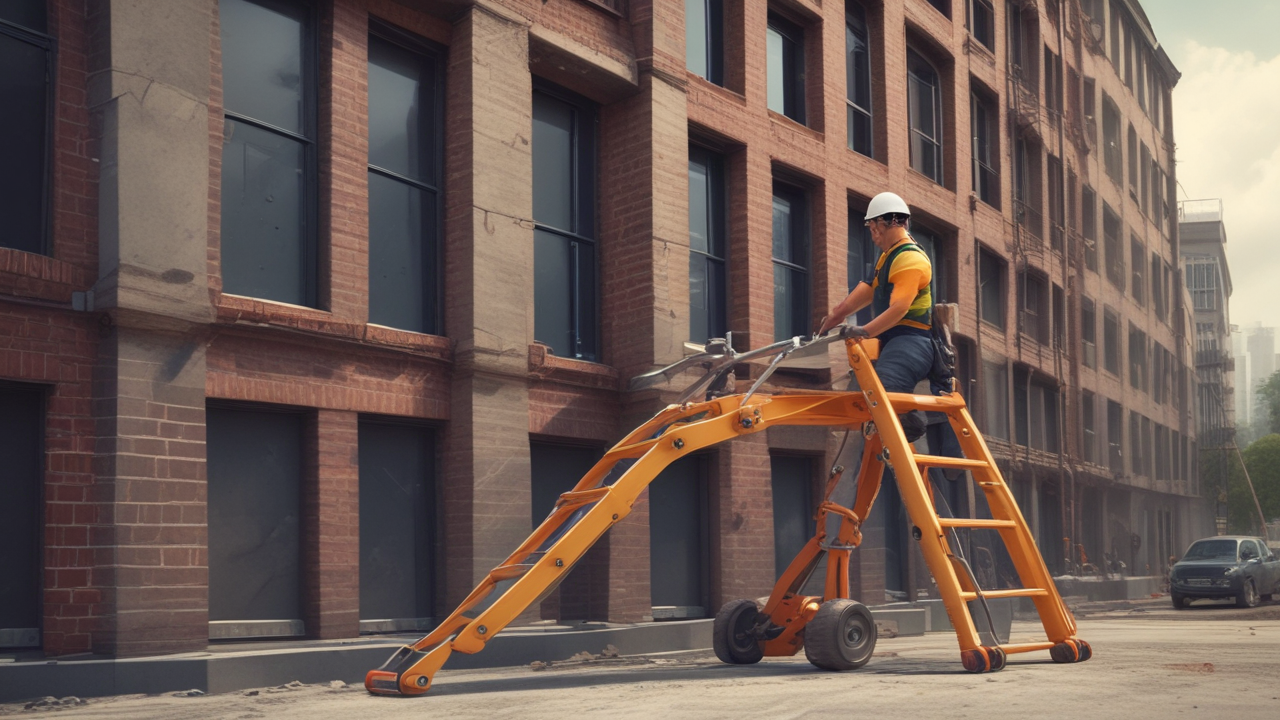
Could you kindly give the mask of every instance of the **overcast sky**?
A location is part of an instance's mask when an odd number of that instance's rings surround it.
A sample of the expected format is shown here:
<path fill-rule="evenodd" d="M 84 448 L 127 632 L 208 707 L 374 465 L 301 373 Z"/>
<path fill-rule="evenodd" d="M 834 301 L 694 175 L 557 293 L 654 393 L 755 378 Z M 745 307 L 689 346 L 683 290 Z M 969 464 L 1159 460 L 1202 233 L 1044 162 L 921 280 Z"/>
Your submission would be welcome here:
<path fill-rule="evenodd" d="M 1230 304 L 1231 321 L 1243 328 L 1260 321 L 1267 326 L 1280 326 L 1280 296 L 1275 291 L 1280 285 L 1280 0 L 1140 0 L 1158 39 L 1183 76 L 1173 92 L 1173 105 L 1179 199 L 1219 198 L 1223 199 L 1229 263 L 1234 289 Z"/>

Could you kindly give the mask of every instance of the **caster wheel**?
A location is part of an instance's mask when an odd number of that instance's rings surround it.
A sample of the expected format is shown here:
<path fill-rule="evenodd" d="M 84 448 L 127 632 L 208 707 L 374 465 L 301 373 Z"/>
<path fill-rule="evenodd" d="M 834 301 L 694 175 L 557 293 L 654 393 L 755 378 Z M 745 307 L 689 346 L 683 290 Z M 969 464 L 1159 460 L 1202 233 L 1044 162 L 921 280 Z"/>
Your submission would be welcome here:
<path fill-rule="evenodd" d="M 867 663 L 872 656 L 877 639 L 877 628 L 869 610 L 863 604 L 847 599 L 836 599 L 825 602 L 804 629 L 806 658 L 815 666 L 824 669 L 838 671 L 860 668 Z"/>
<path fill-rule="evenodd" d="M 725 663 L 734 664 L 753 664 L 759 662 L 763 656 L 763 649 L 752 633 L 760 610 L 754 600 L 739 599 L 727 603 L 716 615 L 713 625 L 713 647 L 718 658 Z"/>

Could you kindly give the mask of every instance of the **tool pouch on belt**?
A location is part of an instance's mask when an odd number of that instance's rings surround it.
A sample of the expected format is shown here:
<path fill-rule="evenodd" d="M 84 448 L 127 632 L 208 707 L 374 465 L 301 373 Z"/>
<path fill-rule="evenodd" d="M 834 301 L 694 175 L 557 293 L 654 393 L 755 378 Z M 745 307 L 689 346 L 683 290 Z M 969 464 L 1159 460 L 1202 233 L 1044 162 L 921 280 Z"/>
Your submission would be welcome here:
<path fill-rule="evenodd" d="M 956 351 L 951 342 L 949 331 L 946 326 L 938 322 L 933 322 L 931 332 L 931 336 L 933 355 L 933 362 L 928 376 L 931 392 L 936 395 L 952 392 L 954 385 L 954 378 L 956 363 Z"/>

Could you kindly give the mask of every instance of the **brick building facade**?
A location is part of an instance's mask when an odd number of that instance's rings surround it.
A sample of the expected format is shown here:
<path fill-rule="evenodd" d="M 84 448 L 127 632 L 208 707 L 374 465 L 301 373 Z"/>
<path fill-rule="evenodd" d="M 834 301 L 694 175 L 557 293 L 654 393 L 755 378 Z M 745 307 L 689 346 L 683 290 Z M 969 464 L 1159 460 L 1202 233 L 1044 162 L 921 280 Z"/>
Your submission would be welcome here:
<path fill-rule="evenodd" d="M 681 357 L 683 343 L 730 330 L 740 351 L 809 330 L 872 261 L 859 214 L 872 194 L 892 188 L 912 205 L 916 236 L 935 259 L 935 297 L 957 304 L 963 386 L 1054 571 L 1064 571 L 1064 537 L 1097 560 L 1108 551 L 1142 575 L 1199 533 L 1189 311 L 1179 274 L 1169 91 L 1178 78 L 1135 1 L 1110 2 L 587 0 L 192 0 L 168 3 L 27 0 L 0 14 L 0 51 L 28 59 L 26 83 L 6 88 L 24 147 L 34 159 L 5 173 L 5 214 L 25 220 L 0 235 L 0 423 L 15 430 L 1 446 L 12 574 L 0 597 L 0 645 L 126 656 L 201 648 L 212 638 L 295 636 L 330 638 L 424 626 L 448 612 L 609 445 L 672 398 L 675 389 L 626 392 L 628 378 Z M 807 528 L 811 505 L 841 440 L 823 429 L 775 428 L 674 465 L 527 621 L 709 616 L 726 600 L 765 594 Z M 856 595 L 870 603 L 929 595 L 930 586 L 891 488 L 886 490 L 851 569 Z M 779 372 L 772 385 L 823 388 L 844 379 L 840 370 Z M 957 512 L 980 511 L 959 485 L 942 481 Z M 1001 581 L 999 552 L 986 554 L 990 580 Z"/>

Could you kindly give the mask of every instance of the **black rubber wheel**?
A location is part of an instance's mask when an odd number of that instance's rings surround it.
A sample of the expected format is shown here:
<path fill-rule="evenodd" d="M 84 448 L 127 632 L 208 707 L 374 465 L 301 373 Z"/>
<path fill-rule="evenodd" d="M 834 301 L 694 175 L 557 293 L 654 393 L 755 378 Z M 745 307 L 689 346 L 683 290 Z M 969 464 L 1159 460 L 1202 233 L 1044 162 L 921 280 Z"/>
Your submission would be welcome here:
<path fill-rule="evenodd" d="M 753 664 L 759 662 L 763 656 L 763 649 L 760 644 L 750 632 L 754 625 L 760 609 L 754 600 L 739 599 L 728 602 L 717 614 L 713 624 L 713 645 L 716 656 L 723 662 L 731 664 Z"/>
<path fill-rule="evenodd" d="M 1177 592 L 1171 592 L 1171 601 L 1174 609 L 1182 610 L 1187 608 L 1187 597 Z"/>
<path fill-rule="evenodd" d="M 860 668 L 867 663 L 872 656 L 877 639 L 877 628 L 869 610 L 863 604 L 847 599 L 833 599 L 823 604 L 804 629 L 806 658 L 814 665 L 823 669 L 838 671 Z"/>
<path fill-rule="evenodd" d="M 1252 579 L 1245 580 L 1239 593 L 1236 600 L 1237 607 L 1246 608 L 1251 608 L 1256 607 L 1259 603 L 1259 598 Z"/>

